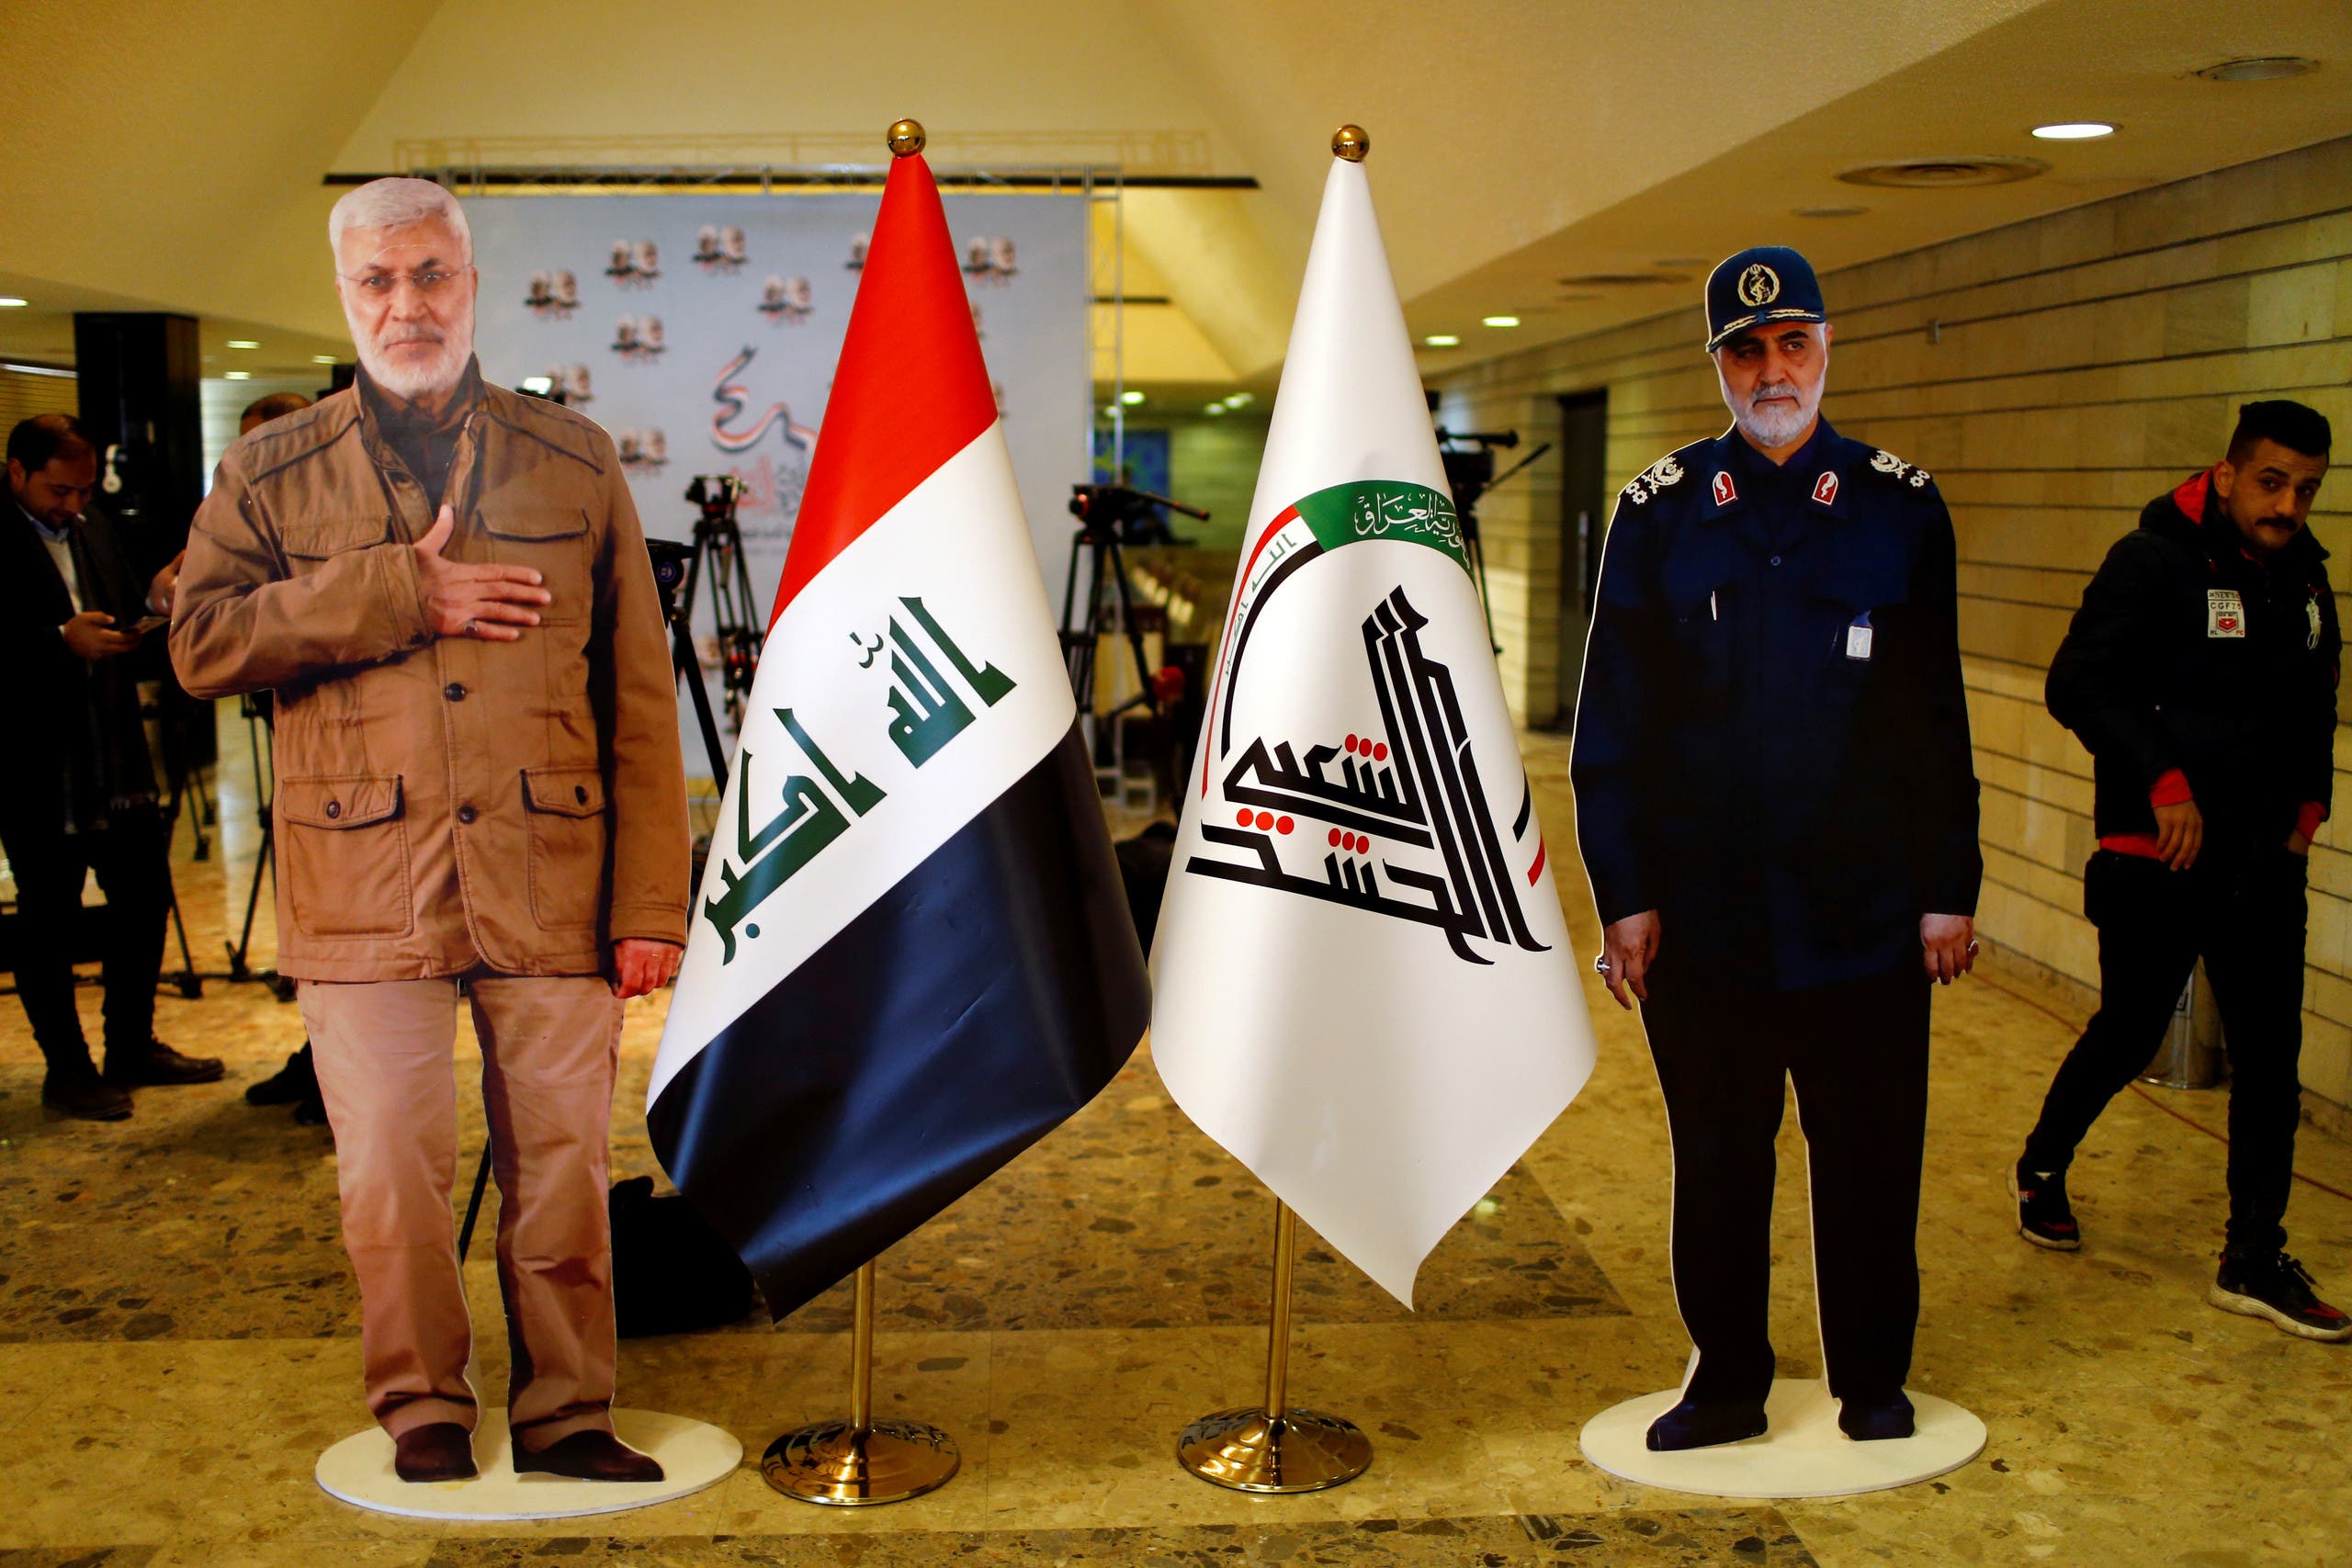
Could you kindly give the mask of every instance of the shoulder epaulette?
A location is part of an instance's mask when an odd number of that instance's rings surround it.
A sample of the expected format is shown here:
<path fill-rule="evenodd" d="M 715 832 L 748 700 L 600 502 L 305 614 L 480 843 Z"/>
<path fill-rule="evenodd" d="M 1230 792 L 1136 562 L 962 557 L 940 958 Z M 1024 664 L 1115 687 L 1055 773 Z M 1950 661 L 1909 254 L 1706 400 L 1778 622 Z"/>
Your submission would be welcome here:
<path fill-rule="evenodd" d="M 1869 460 L 1867 471 L 1889 482 L 1904 484 L 1914 490 L 1924 490 L 1931 481 L 1931 477 L 1927 470 L 1911 464 L 1883 449 L 1874 449 Z"/>
<path fill-rule="evenodd" d="M 1657 495 L 1681 481 L 1688 472 L 1680 463 L 1679 451 L 1660 459 L 1636 476 L 1624 487 L 1622 492 L 1628 501 L 1637 505 L 1645 505 Z"/>

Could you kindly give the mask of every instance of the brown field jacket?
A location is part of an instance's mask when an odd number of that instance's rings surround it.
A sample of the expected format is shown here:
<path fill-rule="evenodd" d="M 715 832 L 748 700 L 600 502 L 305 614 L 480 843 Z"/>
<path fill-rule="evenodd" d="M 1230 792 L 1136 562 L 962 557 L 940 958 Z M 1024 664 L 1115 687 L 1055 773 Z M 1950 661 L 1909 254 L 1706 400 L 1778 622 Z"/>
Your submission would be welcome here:
<path fill-rule="evenodd" d="M 244 435 L 229 449 L 195 521 L 175 600 L 169 649 L 182 682 L 199 698 L 274 689 L 278 970 L 300 979 L 354 982 L 438 977 L 482 965 L 510 975 L 572 976 L 607 972 L 608 944 L 624 937 L 684 942 L 690 871 L 685 797 L 670 649 L 640 526 L 611 439 L 589 420 L 554 404 L 488 386 L 458 440 L 444 498 L 458 519 L 447 558 L 526 564 L 540 571 L 554 600 L 515 643 L 435 636 L 426 623 L 410 544 L 430 530 L 435 515 L 355 389 Z"/>

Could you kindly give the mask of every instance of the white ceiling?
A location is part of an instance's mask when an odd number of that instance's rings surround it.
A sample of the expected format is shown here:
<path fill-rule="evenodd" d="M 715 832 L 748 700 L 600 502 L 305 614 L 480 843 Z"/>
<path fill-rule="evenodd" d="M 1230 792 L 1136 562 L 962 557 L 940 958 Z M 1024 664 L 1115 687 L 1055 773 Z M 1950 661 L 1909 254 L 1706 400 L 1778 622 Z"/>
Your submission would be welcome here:
<path fill-rule="evenodd" d="M 1164 291 L 1166 319 L 1134 333 L 1129 380 L 1201 385 L 1216 371 L 1262 387 L 1278 367 L 1335 123 L 1364 124 L 1393 267 L 1416 332 L 1459 331 L 1464 346 L 1428 359 L 1432 371 L 1689 303 L 1698 282 L 1567 289 L 1558 278 L 1657 268 L 1695 274 L 1729 249 L 1763 239 L 1800 244 L 1826 269 L 2352 132 L 2352 6 L 2336 0 L 2251 0 L 2224 6 L 2165 0 L 1820 0 L 1800 8 L 1722 0 L 1360 0 L 1344 9 L 1299 0 L 900 0 L 895 5 L 649 10 L 633 0 L 378 0 L 360 9 L 269 0 L 227 7 L 12 0 L 7 31 L 13 59 L 74 62 L 53 77 L 20 74 L 0 171 L 0 290 L 33 302 L 0 314 L 0 356 L 69 363 L 74 309 L 164 309 L 203 318 L 208 370 L 300 371 L 314 354 L 346 351 L 322 243 L 331 174 L 383 173 L 416 161 L 642 164 L 882 162 L 882 127 L 910 113 L 932 129 L 934 166 L 1122 164 L 1132 174 L 1254 176 L 1258 189 L 1133 189 L 1124 202 L 1128 268 Z M 2023 152 L 2053 165 L 2041 179 L 1976 191 L 1863 191 L 1835 181 L 1838 169 L 1883 157 Z M 2189 73 L 2222 59 L 2256 52 L 2316 55 L 2324 70 L 2295 81 L 2225 85 Z M 2034 143 L 2030 125 L 2058 118 L 2110 118 L 2123 129 L 2102 143 Z M 1796 220 L 1791 209 L 1829 203 L 1868 206 L 1860 218 Z M 1525 323 L 1507 333 L 1476 324 L 1502 310 Z M 40 80 L 61 84 L 45 113 Z"/>

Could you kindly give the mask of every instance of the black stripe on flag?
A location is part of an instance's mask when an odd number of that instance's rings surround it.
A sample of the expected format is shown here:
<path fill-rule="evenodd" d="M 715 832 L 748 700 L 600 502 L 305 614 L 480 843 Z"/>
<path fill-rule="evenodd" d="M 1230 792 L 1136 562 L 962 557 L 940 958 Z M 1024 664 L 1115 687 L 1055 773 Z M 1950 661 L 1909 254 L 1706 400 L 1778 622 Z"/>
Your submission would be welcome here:
<path fill-rule="evenodd" d="M 647 1114 L 653 1145 L 679 1188 L 742 1257 L 779 1319 L 916 1229 L 1088 1102 L 1125 1063 L 1149 1022 L 1148 979 L 1102 819 L 1084 741 L 1076 726 L 1043 761 L 720 1032 L 669 1081 Z"/>

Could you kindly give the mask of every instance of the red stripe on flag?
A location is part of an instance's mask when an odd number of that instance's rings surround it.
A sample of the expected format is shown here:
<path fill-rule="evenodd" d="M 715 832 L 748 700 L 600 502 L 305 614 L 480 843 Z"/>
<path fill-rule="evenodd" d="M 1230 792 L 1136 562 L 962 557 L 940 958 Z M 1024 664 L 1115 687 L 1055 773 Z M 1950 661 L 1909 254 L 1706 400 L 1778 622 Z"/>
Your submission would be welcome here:
<path fill-rule="evenodd" d="M 995 401 L 973 324 L 957 255 L 932 173 L 920 154 L 895 159 L 888 178 L 772 613 L 771 625 L 806 585 L 846 547 L 996 420 Z"/>
<path fill-rule="evenodd" d="M 1529 885 L 1533 887 L 1544 868 L 1547 852 L 1547 846 L 1539 835 L 1539 848 L 1537 857 L 1526 874 Z"/>

